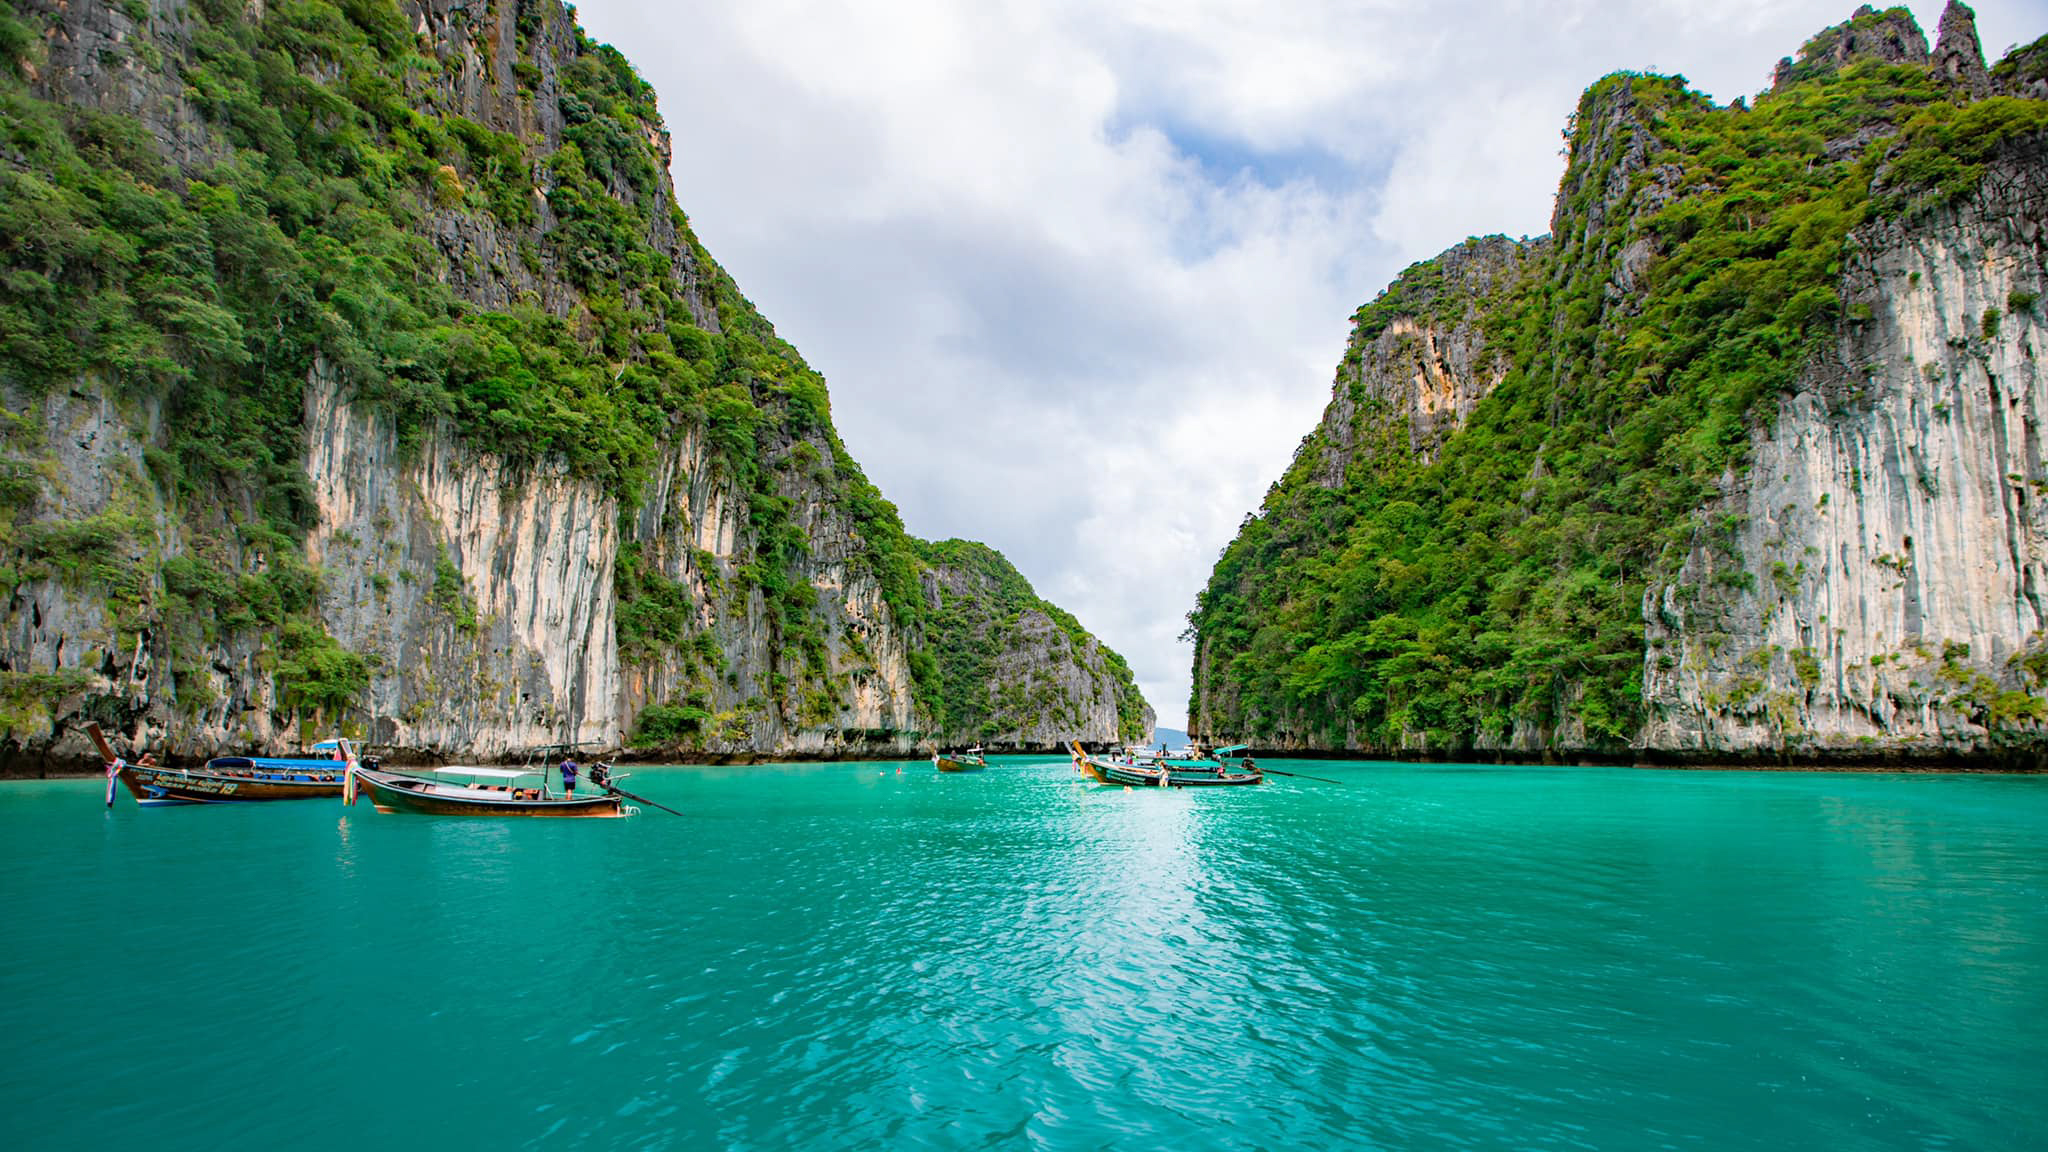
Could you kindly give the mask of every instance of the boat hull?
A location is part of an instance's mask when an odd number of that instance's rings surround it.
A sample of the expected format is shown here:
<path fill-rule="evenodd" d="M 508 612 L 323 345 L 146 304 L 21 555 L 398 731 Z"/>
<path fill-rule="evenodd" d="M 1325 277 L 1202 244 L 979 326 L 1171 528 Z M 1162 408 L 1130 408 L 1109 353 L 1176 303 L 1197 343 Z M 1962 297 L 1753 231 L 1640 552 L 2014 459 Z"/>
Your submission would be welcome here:
<path fill-rule="evenodd" d="M 1258 772 L 1246 773 L 1215 772 L 1203 773 L 1171 772 L 1170 784 L 1174 787 L 1250 786 L 1264 784 L 1264 775 Z"/>
<path fill-rule="evenodd" d="M 957 773 L 978 772 L 986 769 L 985 761 L 978 759 L 959 759 L 935 755 L 934 762 L 937 771 L 947 773 Z"/>
<path fill-rule="evenodd" d="M 332 799 L 342 795 L 344 774 L 338 770 L 323 772 L 315 770 L 274 772 L 256 769 L 215 771 L 174 769 L 124 764 L 118 773 L 121 782 L 142 807 L 262 802 L 309 799 Z"/>
<path fill-rule="evenodd" d="M 627 815 L 623 799 L 616 795 L 597 795 L 579 798 L 529 799 L 496 798 L 474 795 L 474 790 L 453 788 L 420 778 L 360 769 L 355 773 L 361 790 L 380 813 L 407 813 L 454 816 L 546 818 L 613 818 Z"/>

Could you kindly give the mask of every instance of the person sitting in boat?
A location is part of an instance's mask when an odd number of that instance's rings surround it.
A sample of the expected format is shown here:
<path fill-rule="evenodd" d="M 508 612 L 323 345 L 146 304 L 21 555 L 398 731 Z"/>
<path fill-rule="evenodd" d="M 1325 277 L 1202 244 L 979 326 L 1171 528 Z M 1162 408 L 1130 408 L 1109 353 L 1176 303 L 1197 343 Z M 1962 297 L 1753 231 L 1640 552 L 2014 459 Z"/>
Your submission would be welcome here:
<path fill-rule="evenodd" d="M 152 753 L 145 751 L 141 755 L 136 762 L 136 766 L 146 768 L 153 768 L 158 766 L 158 762 Z"/>
<path fill-rule="evenodd" d="M 580 768 L 572 758 L 565 758 L 560 767 L 560 771 L 565 795 L 573 797 L 576 787 L 577 775 Z"/>

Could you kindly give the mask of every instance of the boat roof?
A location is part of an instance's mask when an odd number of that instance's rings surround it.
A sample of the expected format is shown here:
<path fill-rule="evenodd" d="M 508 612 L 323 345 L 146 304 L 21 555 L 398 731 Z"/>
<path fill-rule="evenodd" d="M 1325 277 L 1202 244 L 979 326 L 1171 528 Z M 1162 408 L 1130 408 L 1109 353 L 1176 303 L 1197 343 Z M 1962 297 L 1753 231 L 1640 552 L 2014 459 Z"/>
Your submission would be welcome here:
<path fill-rule="evenodd" d="M 434 769 L 435 774 L 459 775 L 479 778 L 508 779 L 540 775 L 538 771 L 487 767 L 448 766 Z"/>
<path fill-rule="evenodd" d="M 312 747 L 313 750 L 332 750 L 340 747 L 340 742 L 337 740 L 325 740 L 315 743 Z"/>
<path fill-rule="evenodd" d="M 1236 752 L 1248 751 L 1250 746 L 1239 744 L 1216 749 L 1213 754 L 1219 756 L 1225 755 Z"/>

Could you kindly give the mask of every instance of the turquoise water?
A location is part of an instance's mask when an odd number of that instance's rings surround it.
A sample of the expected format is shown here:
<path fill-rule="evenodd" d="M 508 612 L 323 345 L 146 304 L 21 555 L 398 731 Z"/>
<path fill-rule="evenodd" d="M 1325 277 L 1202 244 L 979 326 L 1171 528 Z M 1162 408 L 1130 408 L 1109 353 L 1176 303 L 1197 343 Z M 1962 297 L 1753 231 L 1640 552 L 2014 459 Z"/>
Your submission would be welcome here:
<path fill-rule="evenodd" d="M 1344 782 L 1165 793 L 1084 787 L 1066 764 L 1007 758 L 983 774 L 939 777 L 925 764 L 640 770 L 627 785 L 689 813 L 619 821 L 497 822 L 382 815 L 327 803 L 105 812 L 96 781 L 0 784 L 0 1147 L 11 1149 L 812 1148 L 1379 1148 L 2024 1149 L 2048 1144 L 2048 778 L 1665 773 L 1624 770 L 1286 764 Z"/>

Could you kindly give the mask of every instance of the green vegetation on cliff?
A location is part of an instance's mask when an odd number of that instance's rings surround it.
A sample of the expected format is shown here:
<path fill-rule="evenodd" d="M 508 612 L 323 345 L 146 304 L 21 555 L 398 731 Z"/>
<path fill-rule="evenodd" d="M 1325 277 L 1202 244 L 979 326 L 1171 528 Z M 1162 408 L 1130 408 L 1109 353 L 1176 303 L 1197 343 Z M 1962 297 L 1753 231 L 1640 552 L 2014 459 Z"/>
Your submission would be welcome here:
<path fill-rule="evenodd" d="M 729 581 L 706 579 L 739 612 L 759 593 L 779 671 L 819 711 L 838 697 L 827 680 L 814 591 L 800 567 L 810 548 L 777 472 L 803 460 L 855 544 L 847 564 L 870 575 L 907 635 L 928 630 L 917 544 L 835 435 L 825 383 L 754 309 L 692 235 L 665 182 L 666 139 L 653 92 L 615 49 L 589 41 L 551 0 L 486 0 L 433 16 L 453 31 L 423 36 L 397 0 L 196 0 L 173 8 L 81 2 L 88 22 L 118 31 L 94 64 L 146 88 L 158 114 L 150 123 L 41 92 L 51 40 L 76 13 L 59 4 L 19 4 L 0 14 L 0 389 L 27 398 L 89 382 L 156 430 L 144 478 L 181 521 L 181 557 L 164 563 L 141 521 L 123 521 L 124 629 L 154 632 L 173 674 L 225 631 L 256 630 L 287 701 L 336 712 L 362 693 L 371 664 L 326 637 L 318 618 L 320 573 L 303 562 L 303 540 L 318 518 L 305 466 L 308 383 L 329 380 L 392 417 L 407 444 L 446 428 L 521 470 L 564 468 L 609 490 L 629 521 L 663 452 L 686 437 L 700 443 L 746 507 L 746 549 Z M 691 596 L 630 544 L 615 570 L 619 646 L 629 662 L 676 652 L 710 669 Z M 63 575 L 84 546 L 35 521 L 37 472 L 9 463 L 0 499 L 14 513 L 0 540 L 12 562 Z M 462 40 L 494 77 L 502 64 L 514 90 L 484 93 L 499 128 L 469 117 L 480 102 L 461 97 Z M 423 578 L 458 626 L 479 627 L 460 572 L 446 564 Z M 939 716 L 945 690 L 935 658 L 912 653 L 918 709 Z M 9 424 L 9 451 L 30 459 L 46 451 Z M 495 39 L 508 5 L 518 32 L 516 54 Z"/>
<path fill-rule="evenodd" d="M 1610 75 L 1587 92 L 1568 130 L 1570 153 L 1550 243 L 1519 282 L 1485 299 L 1441 295 L 1437 262 L 1419 264 L 1358 316 L 1340 380 L 1360 432 L 1340 484 L 1325 485 L 1327 442 L 1314 436 L 1222 557 L 1189 622 L 1199 646 L 1192 711 L 1211 734 L 1383 748 L 1500 746 L 1522 731 L 1543 742 L 1576 725 L 1588 746 L 1622 748 L 1640 725 L 1645 585 L 1697 538 L 1731 530 L 1698 515 L 1724 474 L 1743 467 L 1752 429 L 1846 316 L 1839 283 L 1853 228 L 1879 214 L 1915 214 L 1973 187 L 2004 142 L 2048 131 L 2048 103 L 2000 97 L 1972 102 L 1929 66 L 1861 60 L 1839 68 L 1804 67 L 1752 106 L 1717 107 L 1678 77 Z M 1470 312 L 1506 373 L 1434 459 L 1416 456 L 1388 402 L 1358 382 L 1357 364 L 1397 316 L 1447 326 Z"/>

